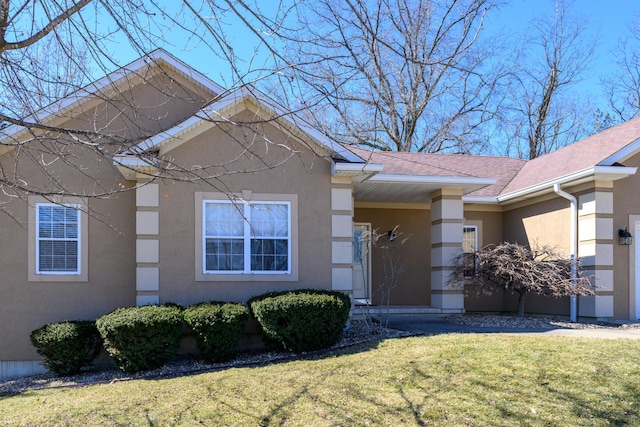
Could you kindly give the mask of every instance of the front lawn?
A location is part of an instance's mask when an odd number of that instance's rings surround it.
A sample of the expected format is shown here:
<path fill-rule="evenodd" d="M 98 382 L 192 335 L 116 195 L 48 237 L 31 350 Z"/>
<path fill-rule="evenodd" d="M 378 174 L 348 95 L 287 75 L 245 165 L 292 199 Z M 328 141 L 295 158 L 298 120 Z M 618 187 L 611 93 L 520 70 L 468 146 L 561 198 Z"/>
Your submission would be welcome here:
<path fill-rule="evenodd" d="M 640 425 L 640 342 L 631 340 L 576 339 L 560 337 L 487 335 L 459 335 L 455 334 L 389 340 L 323 356 L 316 359 L 274 364 L 256 368 L 238 368 L 171 379 L 126 381 L 78 388 L 50 389 L 0 397 L 0 423 L 4 426 L 60 425 L 79 426 L 119 425 L 152 426 L 230 425 L 247 426 L 276 425 L 358 425 L 444 425 L 448 426 L 541 425 L 563 426 Z"/>

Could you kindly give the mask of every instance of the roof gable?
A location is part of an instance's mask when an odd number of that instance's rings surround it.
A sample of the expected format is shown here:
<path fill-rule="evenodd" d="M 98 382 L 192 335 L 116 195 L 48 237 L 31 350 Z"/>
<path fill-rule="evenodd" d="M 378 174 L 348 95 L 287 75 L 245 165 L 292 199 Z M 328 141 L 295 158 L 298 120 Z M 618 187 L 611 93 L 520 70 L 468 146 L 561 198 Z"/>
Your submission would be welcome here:
<path fill-rule="evenodd" d="M 158 149 L 161 155 L 186 143 L 195 134 L 200 133 L 215 125 L 219 121 L 227 119 L 247 110 L 257 115 L 260 121 L 270 122 L 280 127 L 301 141 L 311 142 L 313 146 L 307 145 L 313 151 L 325 157 L 337 157 L 346 161 L 359 163 L 363 160 L 339 144 L 323 135 L 308 124 L 294 113 L 287 112 L 282 108 L 256 89 L 249 87 L 245 87 L 226 94 L 182 122 L 171 128 L 143 141 L 123 155 L 123 157 L 135 153 Z"/>
<path fill-rule="evenodd" d="M 224 92 L 223 88 L 202 74 L 188 66 L 162 49 L 157 49 L 149 54 L 127 65 L 43 108 L 36 113 L 23 119 L 25 123 L 48 125 L 61 118 L 68 119 L 72 117 L 71 112 L 82 107 L 86 103 L 95 101 L 96 96 L 104 98 L 129 82 L 136 79 L 141 81 L 148 75 L 150 70 L 162 67 L 165 72 L 171 73 L 174 77 L 183 79 L 189 82 L 200 91 L 208 92 L 210 98 Z M 10 138 L 17 139 L 27 128 L 16 123 L 3 129 L 0 135 L 0 139 Z"/>

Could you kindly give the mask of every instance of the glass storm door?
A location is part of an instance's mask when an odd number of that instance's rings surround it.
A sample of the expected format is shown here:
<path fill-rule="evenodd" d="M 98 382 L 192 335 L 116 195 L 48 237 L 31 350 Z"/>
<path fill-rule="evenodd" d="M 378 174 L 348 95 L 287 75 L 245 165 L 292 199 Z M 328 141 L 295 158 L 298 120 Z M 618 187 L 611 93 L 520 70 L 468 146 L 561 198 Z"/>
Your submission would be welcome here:
<path fill-rule="evenodd" d="M 357 300 L 369 300 L 371 292 L 371 281 L 370 266 L 371 250 L 370 239 L 371 225 L 367 223 L 354 223 L 353 246 L 354 251 L 353 268 L 353 297 Z M 359 302 L 366 302 L 364 301 L 356 301 Z"/>

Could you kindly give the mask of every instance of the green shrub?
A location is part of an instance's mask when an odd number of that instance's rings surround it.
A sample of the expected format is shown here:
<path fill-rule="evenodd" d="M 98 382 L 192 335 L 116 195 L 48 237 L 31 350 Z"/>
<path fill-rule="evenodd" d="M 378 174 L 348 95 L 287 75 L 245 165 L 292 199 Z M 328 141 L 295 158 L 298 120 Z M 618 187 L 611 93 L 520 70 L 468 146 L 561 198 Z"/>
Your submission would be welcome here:
<path fill-rule="evenodd" d="M 243 329 L 248 317 L 248 309 L 241 303 L 207 302 L 194 305 L 187 308 L 183 313 L 183 317 L 186 323 L 195 333 L 200 354 L 206 361 L 220 362 L 235 358 L 237 346 L 242 338 Z"/>
<path fill-rule="evenodd" d="M 66 321 L 46 325 L 31 332 L 30 339 L 37 352 L 44 357 L 43 364 L 49 370 L 60 375 L 72 375 L 78 373 L 83 368 L 91 365 L 101 351 L 102 342 L 94 321 Z"/>
<path fill-rule="evenodd" d="M 308 289 L 283 292 L 273 292 L 250 299 L 251 311 L 260 324 L 266 337 L 280 344 L 283 348 L 297 353 L 325 348 L 335 344 L 339 339 L 347 321 L 350 309 L 350 300 L 348 296 L 338 292 Z"/>
<path fill-rule="evenodd" d="M 182 318 L 180 309 L 173 306 L 143 306 L 118 309 L 96 320 L 96 325 L 104 341 L 104 346 L 114 360 L 117 367 L 126 372 L 135 372 L 154 369 L 160 367 L 171 357 L 175 355 L 179 347 L 182 334 Z"/>

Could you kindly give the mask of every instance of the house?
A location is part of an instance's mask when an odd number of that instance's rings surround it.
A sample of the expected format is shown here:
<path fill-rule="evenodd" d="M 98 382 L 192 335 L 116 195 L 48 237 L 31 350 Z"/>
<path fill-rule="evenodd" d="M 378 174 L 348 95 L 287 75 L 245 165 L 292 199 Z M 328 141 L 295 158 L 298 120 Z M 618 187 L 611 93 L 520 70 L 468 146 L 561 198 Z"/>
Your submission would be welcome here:
<path fill-rule="evenodd" d="M 170 302 L 186 305 L 209 300 L 241 301 L 268 291 L 310 287 L 350 292 L 355 303 L 384 304 L 405 312 L 459 313 L 465 311 L 514 311 L 516 301 L 513 295 L 469 296 L 447 281 L 452 255 L 506 240 L 533 245 L 537 242 L 552 243 L 569 255 L 573 245 L 584 269 L 594 277 L 597 294 L 577 300 L 578 315 L 583 318 L 640 319 L 640 245 L 640 198 L 635 193 L 640 186 L 640 119 L 633 120 L 535 160 L 460 155 L 378 152 L 343 146 L 323 136 L 255 90 L 243 89 L 229 92 L 160 49 L 43 110 L 36 119 L 51 127 L 32 141 L 35 132 L 13 125 L 1 130 L 0 171 L 28 180 L 32 191 L 3 187 L 0 198 L 5 214 L 0 214 L 0 287 L 3 297 L 0 303 L 0 379 L 28 374 L 42 370 L 36 350 L 29 343 L 29 332 L 47 323 L 77 319 L 94 319 L 119 307 Z M 60 144 L 55 130 L 67 126 L 108 131 L 114 137 L 113 153 L 97 152 L 92 144 L 62 144 L 59 158 L 17 156 L 23 144 Z M 382 294 L 388 281 L 384 251 L 361 237 L 376 229 L 401 262 L 401 271 L 391 293 Z M 569 299 L 530 298 L 529 312 L 569 315 Z M 76 196 L 44 196 L 54 179 Z M 634 237 L 632 245 L 619 244 L 618 230 L 628 230 Z M 124 148 L 117 136 L 137 142 Z M 393 239 L 394 228 L 409 239 Z"/>

